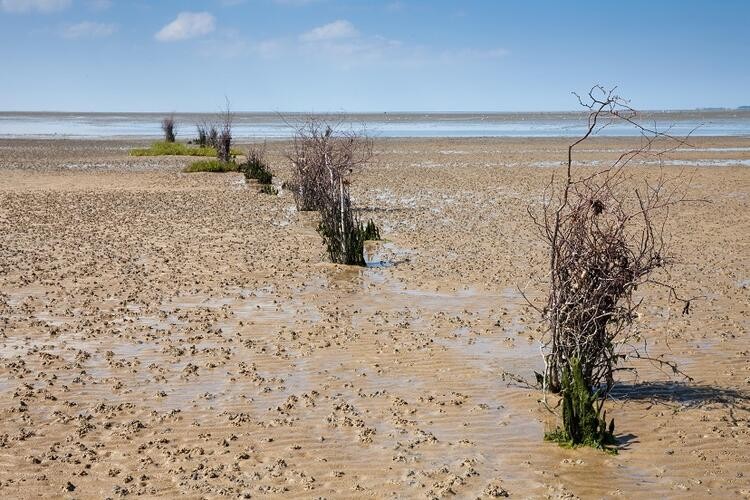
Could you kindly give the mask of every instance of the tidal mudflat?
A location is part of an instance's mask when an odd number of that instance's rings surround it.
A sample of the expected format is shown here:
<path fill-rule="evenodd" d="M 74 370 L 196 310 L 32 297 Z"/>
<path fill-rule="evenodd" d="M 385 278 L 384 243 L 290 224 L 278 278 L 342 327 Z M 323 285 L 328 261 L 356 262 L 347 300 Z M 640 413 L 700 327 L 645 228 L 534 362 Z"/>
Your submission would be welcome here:
<path fill-rule="evenodd" d="M 750 496 L 750 182 L 750 138 L 703 138 L 692 139 L 694 147 L 675 151 L 663 171 L 691 174 L 690 193 L 711 203 L 689 204 L 674 212 L 669 228 L 677 258 L 671 280 L 689 296 L 702 296 L 686 317 L 662 290 L 642 290 L 650 299 L 636 325 L 654 356 L 667 355 L 695 380 L 687 383 L 642 361 L 638 378 L 624 374 L 615 400 L 608 403 L 616 419 L 620 451 L 616 456 L 589 449 L 567 450 L 541 440 L 553 420 L 538 402 L 540 394 L 503 376 L 506 372 L 530 379 L 541 364 L 539 318 L 517 291 L 540 298 L 546 256 L 525 209 L 538 202 L 549 177 L 564 158 L 567 139 L 378 139 L 376 163 L 353 178 L 352 192 L 364 217 L 377 217 L 385 242 L 367 247 L 374 267 L 356 268 L 328 264 L 313 213 L 297 213 L 289 193 L 268 197 L 237 174 L 184 174 L 182 169 L 191 159 L 127 157 L 132 140 L 0 140 L 0 490 L 6 497 L 53 496 L 97 498 L 133 495 L 207 497 L 227 495 L 346 498 L 359 497 L 487 497 L 720 496 Z M 629 147 L 634 139 L 603 138 L 590 141 L 578 157 L 591 168 L 601 165 Z M 290 178 L 283 142 L 274 142 L 268 152 L 279 179 Z M 654 175 L 658 165 L 633 165 L 639 174 Z"/>

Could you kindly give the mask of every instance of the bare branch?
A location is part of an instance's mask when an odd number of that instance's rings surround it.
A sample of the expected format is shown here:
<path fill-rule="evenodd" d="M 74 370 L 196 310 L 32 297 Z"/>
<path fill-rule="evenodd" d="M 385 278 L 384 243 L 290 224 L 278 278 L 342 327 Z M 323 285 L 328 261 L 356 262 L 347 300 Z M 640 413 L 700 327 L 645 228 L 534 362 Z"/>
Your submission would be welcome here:
<path fill-rule="evenodd" d="M 671 370 L 673 374 L 685 375 L 672 362 L 642 354 L 630 344 L 629 330 L 643 299 L 634 300 L 634 292 L 641 286 L 649 284 L 667 287 L 672 298 L 683 303 L 683 313 L 688 314 L 692 299 L 680 298 L 673 286 L 653 278 L 655 272 L 672 264 L 665 229 L 671 208 L 690 201 L 685 194 L 689 179 L 682 173 L 671 179 L 661 171 L 655 181 L 635 179 L 626 167 L 645 158 L 655 158 L 660 165 L 664 155 L 678 147 L 687 146 L 687 138 L 676 138 L 656 127 L 638 123 L 636 111 L 612 90 L 596 84 L 584 98 L 574 93 L 580 105 L 588 111 L 587 126 L 582 136 L 569 145 L 564 179 L 557 181 L 553 177 L 545 189 L 542 207 L 536 211 L 529 208 L 530 217 L 549 249 L 549 291 L 545 307 L 532 306 L 546 319 L 547 331 L 542 340 L 544 362 L 543 391 L 563 392 L 564 398 L 573 397 L 570 391 L 578 391 L 578 395 L 596 414 L 596 439 L 601 444 L 606 438 L 601 404 L 592 404 L 593 399 L 606 400 L 615 382 L 614 372 L 625 369 L 617 365 L 629 358 L 647 359 Z M 574 171 L 574 150 L 580 144 L 617 121 L 632 126 L 640 133 L 641 144 L 622 153 L 604 169 L 582 175 Z M 566 420 L 566 431 L 575 434 L 575 426 Z M 564 420 L 573 418 L 570 413 L 563 412 Z"/>

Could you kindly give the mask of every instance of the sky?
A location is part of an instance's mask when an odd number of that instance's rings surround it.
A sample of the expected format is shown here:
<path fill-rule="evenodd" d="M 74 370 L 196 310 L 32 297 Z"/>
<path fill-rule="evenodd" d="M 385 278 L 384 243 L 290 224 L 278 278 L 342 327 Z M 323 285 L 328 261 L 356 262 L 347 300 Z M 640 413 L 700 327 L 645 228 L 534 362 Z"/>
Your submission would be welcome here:
<path fill-rule="evenodd" d="M 397 0 L 0 0 L 0 111 L 93 111 L 216 112 L 228 98 L 235 111 L 369 112 L 392 111 L 553 111 L 576 109 L 577 101 L 570 92 L 584 92 L 594 84 L 616 87 L 638 109 L 685 109 L 750 105 L 750 0 L 611 1 Z"/>

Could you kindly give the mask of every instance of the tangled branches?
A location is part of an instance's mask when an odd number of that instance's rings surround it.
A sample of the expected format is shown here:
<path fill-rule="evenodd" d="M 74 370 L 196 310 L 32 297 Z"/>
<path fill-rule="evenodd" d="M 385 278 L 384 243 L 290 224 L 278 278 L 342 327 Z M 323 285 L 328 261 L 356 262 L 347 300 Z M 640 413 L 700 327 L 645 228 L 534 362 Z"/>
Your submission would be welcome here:
<path fill-rule="evenodd" d="M 194 142 L 201 147 L 210 147 L 216 150 L 218 159 L 223 162 L 230 162 L 232 155 L 231 151 L 232 135 L 232 128 L 234 119 L 234 115 L 231 109 L 229 99 L 225 97 L 225 105 L 216 119 L 211 121 L 203 120 L 196 124 L 197 137 Z"/>
<path fill-rule="evenodd" d="M 259 146 L 250 146 L 246 155 L 247 159 L 245 163 L 239 166 L 239 170 L 244 174 L 246 181 L 253 179 L 262 185 L 272 185 L 273 174 L 266 159 L 266 144 Z"/>
<path fill-rule="evenodd" d="M 175 129 L 175 122 L 174 117 L 175 116 L 171 115 L 163 119 L 161 123 L 161 127 L 164 134 L 165 142 L 170 143 L 174 143 L 176 138 Z"/>
<path fill-rule="evenodd" d="M 339 189 L 335 186 L 339 180 L 348 185 L 350 175 L 364 166 L 373 158 L 373 141 L 364 133 L 344 130 L 341 122 L 330 124 L 311 116 L 303 125 L 297 127 L 293 141 L 292 150 L 288 157 L 294 168 L 293 190 L 297 209 L 301 211 L 310 211 L 319 210 L 324 203 L 327 195 Z"/>
<path fill-rule="evenodd" d="M 213 148 L 218 150 L 219 146 L 219 134 L 217 126 L 214 124 L 212 124 L 206 128 L 206 137 L 207 145 Z"/>
<path fill-rule="evenodd" d="M 208 134 L 209 126 L 205 120 L 196 125 L 197 137 L 195 143 L 200 147 L 206 147 L 208 144 Z"/>
<path fill-rule="evenodd" d="M 225 108 L 222 112 L 221 117 L 221 128 L 215 140 L 215 147 L 217 152 L 217 156 L 219 160 L 225 163 L 231 161 L 231 151 L 232 135 L 233 113 L 231 112 L 229 100 L 226 98 Z M 214 141 L 214 132 L 213 128 L 210 132 L 210 137 L 211 141 Z"/>
<path fill-rule="evenodd" d="M 544 391 L 562 392 L 564 409 L 578 408 L 577 412 L 563 412 L 565 440 L 577 444 L 594 442 L 603 447 L 612 439 L 613 423 L 607 427 L 601 415 L 602 405 L 595 402 L 607 397 L 613 386 L 617 365 L 626 358 L 632 335 L 630 328 L 640 301 L 634 299 L 634 292 L 642 285 L 657 282 L 652 278 L 655 271 L 670 264 L 669 250 L 665 238 L 665 223 L 671 207 L 685 201 L 683 175 L 669 180 L 662 174 L 654 181 L 643 180 L 637 183 L 625 170 L 633 160 L 646 156 L 658 159 L 675 148 L 684 145 L 685 141 L 636 123 L 636 112 L 612 91 L 596 85 L 580 103 L 589 111 L 586 134 L 569 146 L 566 176 L 562 183 L 551 180 L 546 191 L 541 213 L 529 212 L 549 250 L 549 293 L 547 303 L 542 311 L 548 330 L 544 343 L 545 372 L 540 376 Z M 641 133 L 640 146 L 623 153 L 608 167 L 587 175 L 573 176 L 573 148 L 615 121 L 628 122 Z M 676 298 L 674 288 L 664 284 Z M 689 310 L 689 301 L 685 301 L 685 311 Z M 676 371 L 677 366 L 664 362 Z M 586 432 L 570 431 L 585 428 Z"/>
<path fill-rule="evenodd" d="M 294 180 L 291 185 L 298 211 L 319 210 L 321 217 L 319 231 L 325 241 L 328 253 L 332 261 L 336 263 L 355 265 L 365 265 L 363 250 L 364 241 L 378 235 L 377 229 L 371 220 L 365 227 L 355 215 L 349 192 L 351 174 L 371 161 L 373 142 L 366 134 L 342 130 L 341 123 L 331 125 L 311 117 L 306 123 L 297 128 L 289 158 L 294 168 Z"/>

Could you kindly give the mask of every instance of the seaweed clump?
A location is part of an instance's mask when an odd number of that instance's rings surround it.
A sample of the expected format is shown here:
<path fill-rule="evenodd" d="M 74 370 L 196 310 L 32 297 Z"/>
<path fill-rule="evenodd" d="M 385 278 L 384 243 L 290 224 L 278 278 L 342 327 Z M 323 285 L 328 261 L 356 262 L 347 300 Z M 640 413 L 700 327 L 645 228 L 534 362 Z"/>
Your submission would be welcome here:
<path fill-rule="evenodd" d="M 606 411 L 602 411 L 603 400 L 599 396 L 598 391 L 594 391 L 585 383 L 581 364 L 578 359 L 573 359 L 563 372 L 562 381 L 562 396 L 563 426 L 545 434 L 545 440 L 556 442 L 561 445 L 571 447 L 588 446 L 616 453 L 616 449 L 610 447 L 617 443 L 614 434 L 615 424 L 613 418 L 607 425 L 606 418 Z"/>

